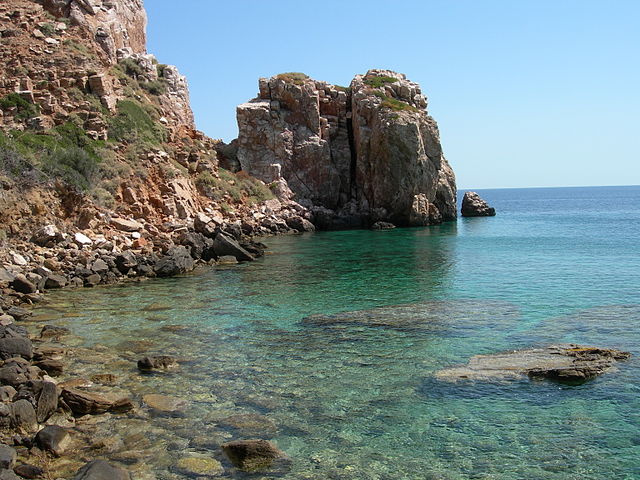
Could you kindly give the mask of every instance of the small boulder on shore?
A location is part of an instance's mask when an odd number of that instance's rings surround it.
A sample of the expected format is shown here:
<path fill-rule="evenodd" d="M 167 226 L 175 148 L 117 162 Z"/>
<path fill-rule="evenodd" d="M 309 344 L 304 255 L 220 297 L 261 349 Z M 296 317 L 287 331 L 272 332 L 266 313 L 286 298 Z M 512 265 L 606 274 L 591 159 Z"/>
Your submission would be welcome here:
<path fill-rule="evenodd" d="M 138 360 L 137 365 L 139 370 L 145 372 L 150 372 L 156 370 L 167 370 L 177 368 L 178 364 L 177 360 L 173 357 L 165 355 L 161 355 L 157 356 L 148 356 Z"/>
<path fill-rule="evenodd" d="M 494 208 L 490 207 L 476 192 L 466 192 L 463 198 L 461 212 L 463 217 L 495 216 L 496 212 Z"/>
<path fill-rule="evenodd" d="M 73 480 L 131 480 L 130 474 L 125 470 L 115 467 L 103 460 L 93 460 L 82 467 L 73 478 Z"/>

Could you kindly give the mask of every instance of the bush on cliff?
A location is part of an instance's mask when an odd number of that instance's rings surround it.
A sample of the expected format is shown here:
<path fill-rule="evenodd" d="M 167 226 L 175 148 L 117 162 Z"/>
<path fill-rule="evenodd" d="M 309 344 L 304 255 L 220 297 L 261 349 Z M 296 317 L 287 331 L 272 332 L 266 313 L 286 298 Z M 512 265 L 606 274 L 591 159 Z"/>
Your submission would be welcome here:
<path fill-rule="evenodd" d="M 387 84 L 394 83 L 399 80 L 393 77 L 383 76 L 372 76 L 364 79 L 364 83 L 369 86 L 376 88 L 381 88 Z"/>
<path fill-rule="evenodd" d="M 274 198 L 274 194 L 264 183 L 242 171 L 235 174 L 220 167 L 218 179 L 208 172 L 203 172 L 199 174 L 195 181 L 197 187 L 203 194 L 215 200 L 222 201 L 227 195 L 236 202 L 245 202 L 249 204 L 259 203 L 269 199 Z"/>
<path fill-rule="evenodd" d="M 38 106 L 29 102 L 23 98 L 17 93 L 11 93 L 0 100 L 0 110 L 6 111 L 14 108 L 16 109 L 15 118 L 18 120 L 24 120 L 35 117 L 39 115 L 39 110 Z"/>
<path fill-rule="evenodd" d="M 283 81 L 297 85 L 304 85 L 305 80 L 309 79 L 309 76 L 303 73 L 299 72 L 288 72 L 279 74 L 275 77 Z"/>
<path fill-rule="evenodd" d="M 145 142 L 154 145 L 158 145 L 166 140 L 166 133 L 165 129 L 154 121 L 149 113 L 143 107 L 140 103 L 132 100 L 120 100 L 117 105 L 118 114 L 109 119 L 108 137 L 112 140 L 125 143 Z"/>

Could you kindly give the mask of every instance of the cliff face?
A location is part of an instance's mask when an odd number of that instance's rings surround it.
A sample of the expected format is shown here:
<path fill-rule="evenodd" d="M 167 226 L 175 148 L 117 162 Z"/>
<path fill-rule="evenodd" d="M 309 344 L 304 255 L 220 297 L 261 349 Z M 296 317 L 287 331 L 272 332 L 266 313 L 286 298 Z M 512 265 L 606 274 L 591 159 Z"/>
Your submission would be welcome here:
<path fill-rule="evenodd" d="M 455 176 L 443 155 L 436 122 L 426 113 L 426 99 L 418 85 L 407 80 L 404 75 L 385 70 L 371 70 L 365 75 L 356 76 L 348 89 L 312 80 L 301 74 L 282 74 L 259 82 L 259 97 L 237 108 L 239 130 L 237 158 L 242 169 L 269 183 L 284 178 L 299 201 L 314 205 L 318 220 L 326 226 L 365 226 L 376 221 L 390 221 L 400 225 L 413 226 L 435 224 L 456 218 L 456 195 Z"/>

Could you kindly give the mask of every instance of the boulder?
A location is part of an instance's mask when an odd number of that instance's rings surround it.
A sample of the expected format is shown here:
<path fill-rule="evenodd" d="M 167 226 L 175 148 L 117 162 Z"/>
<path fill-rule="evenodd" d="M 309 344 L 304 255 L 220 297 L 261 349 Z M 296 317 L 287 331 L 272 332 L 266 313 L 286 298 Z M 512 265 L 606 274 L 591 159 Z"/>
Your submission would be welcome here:
<path fill-rule="evenodd" d="M 70 330 L 65 327 L 56 326 L 52 325 L 46 325 L 41 328 L 40 334 L 40 338 L 44 339 L 46 338 L 50 338 L 58 340 L 62 337 L 69 334 Z"/>
<path fill-rule="evenodd" d="M 156 275 L 160 277 L 167 277 L 185 273 L 194 269 L 194 261 L 189 252 L 184 246 L 170 248 L 163 257 L 159 259 L 154 268 Z"/>
<path fill-rule="evenodd" d="M 46 277 L 45 284 L 45 289 L 55 289 L 64 288 L 67 283 L 67 278 L 62 275 L 51 273 Z"/>
<path fill-rule="evenodd" d="M 286 218 L 286 222 L 289 227 L 296 230 L 300 232 L 311 232 L 315 231 L 315 226 L 308 220 L 300 216 L 295 215 L 290 217 Z"/>
<path fill-rule="evenodd" d="M 148 356 L 138 360 L 137 365 L 139 370 L 145 372 L 149 372 L 155 370 L 167 370 L 179 367 L 178 366 L 178 362 L 174 357 L 163 355 L 159 356 Z"/>
<path fill-rule="evenodd" d="M 7 403 L 8 403 L 12 402 L 15 397 L 17 393 L 16 389 L 10 385 L 2 385 L 4 386 L 0 386 L 0 402 Z"/>
<path fill-rule="evenodd" d="M 6 312 L 6 313 L 14 318 L 19 321 L 25 320 L 26 319 L 32 315 L 31 311 L 24 308 L 15 306 L 11 306 Z"/>
<path fill-rule="evenodd" d="M 21 357 L 30 361 L 33 357 L 33 349 L 31 341 L 29 339 L 20 337 L 10 337 L 8 338 L 0 338 L 0 359 L 5 360 L 14 357 Z"/>
<path fill-rule="evenodd" d="M 2 469 L 4 470 L 0 470 L 0 480 L 21 480 L 14 472 L 14 471 L 6 469 Z"/>
<path fill-rule="evenodd" d="M 48 451 L 57 456 L 62 455 L 69 445 L 72 439 L 66 429 L 56 425 L 50 425 L 45 427 L 36 434 L 35 442 L 41 450 Z"/>
<path fill-rule="evenodd" d="M 99 274 L 103 274 L 109 271 L 109 266 L 103 259 L 97 258 L 99 259 L 95 260 L 91 266 L 91 270 L 96 273 Z"/>
<path fill-rule="evenodd" d="M 213 248 L 217 257 L 228 256 L 226 255 L 234 256 L 239 261 L 252 261 L 256 258 L 252 255 L 237 242 L 233 238 L 221 232 L 215 236 Z"/>
<path fill-rule="evenodd" d="M 39 383 L 36 395 L 36 416 L 39 423 L 43 423 L 58 409 L 58 392 L 55 383 L 44 381 Z"/>
<path fill-rule="evenodd" d="M 246 440 L 234 441 L 226 443 L 221 446 L 222 449 L 234 466 L 244 471 L 251 472 L 262 470 L 269 468 L 275 460 L 284 456 L 284 452 L 280 450 L 272 443 L 266 440 L 260 439 Z"/>
<path fill-rule="evenodd" d="M 74 235 L 74 241 L 78 246 L 82 247 L 90 245 L 94 244 L 93 243 L 93 242 L 90 238 L 83 234 L 79 232 Z"/>
<path fill-rule="evenodd" d="M 34 283 L 27 279 L 27 277 L 23 274 L 17 274 L 14 279 L 10 284 L 11 288 L 12 288 L 17 292 L 27 294 L 34 293 L 37 291 L 37 287 Z"/>
<path fill-rule="evenodd" d="M 48 246 L 62 241 L 65 238 L 55 225 L 46 225 L 35 232 L 31 239 L 31 241 L 42 247 Z"/>
<path fill-rule="evenodd" d="M 0 469 L 12 469 L 14 466 L 16 461 L 17 455 L 15 450 L 9 446 L 4 444 L 0 444 Z"/>
<path fill-rule="evenodd" d="M 198 233 L 205 235 L 206 237 L 213 238 L 215 237 L 217 226 L 210 217 L 205 214 L 201 212 L 195 215 L 194 220 L 194 230 Z"/>
<path fill-rule="evenodd" d="M 11 427 L 28 431 L 32 431 L 36 430 L 38 425 L 36 412 L 31 402 L 25 399 L 21 399 L 10 404 L 10 423 Z"/>
<path fill-rule="evenodd" d="M 115 412 L 119 412 L 131 410 L 134 406 L 129 398 L 124 398 L 116 400 L 109 399 L 102 395 L 73 388 L 64 388 L 62 392 L 62 397 L 65 402 L 70 408 L 74 414 L 80 415 L 91 414 L 101 414 L 108 411 Z"/>
<path fill-rule="evenodd" d="M 490 355 L 477 355 L 471 358 L 467 365 L 444 369 L 436 373 L 437 378 L 448 381 L 467 380 L 483 381 L 516 379 L 527 376 L 533 379 L 543 378 L 571 384 L 581 383 L 609 370 L 619 361 L 628 359 L 631 354 L 623 351 L 571 344 L 512 351 Z"/>
<path fill-rule="evenodd" d="M 40 467 L 34 465 L 28 464 L 19 465 L 14 468 L 14 472 L 18 475 L 23 478 L 29 479 L 33 479 L 44 478 L 45 471 Z"/>
<path fill-rule="evenodd" d="M 144 227 L 142 224 L 134 220 L 125 219 L 121 218 L 112 218 L 111 223 L 115 228 L 121 231 L 128 232 L 137 232 L 143 229 Z"/>
<path fill-rule="evenodd" d="M 94 460 L 84 465 L 76 474 L 73 478 L 73 480 L 131 480 L 130 474 L 125 470 L 111 465 L 107 462 L 103 460 Z"/>
<path fill-rule="evenodd" d="M 132 269 L 138 266 L 138 262 L 136 257 L 134 253 L 128 250 L 116 256 L 115 261 L 116 267 L 121 273 L 126 274 Z"/>
<path fill-rule="evenodd" d="M 491 207 L 475 192 L 465 192 L 462 203 L 461 212 L 463 217 L 495 216 L 496 212 L 495 209 Z"/>
<path fill-rule="evenodd" d="M 377 221 L 379 222 L 375 222 L 371 227 L 371 230 L 387 230 L 394 229 L 397 227 L 393 224 L 388 222 Z"/>

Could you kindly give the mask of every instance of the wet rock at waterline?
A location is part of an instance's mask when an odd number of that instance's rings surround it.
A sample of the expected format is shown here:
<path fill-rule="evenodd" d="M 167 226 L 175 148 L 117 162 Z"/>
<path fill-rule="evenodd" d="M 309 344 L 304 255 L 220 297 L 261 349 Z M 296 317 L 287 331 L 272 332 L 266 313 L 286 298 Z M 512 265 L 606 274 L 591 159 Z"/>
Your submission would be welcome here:
<path fill-rule="evenodd" d="M 126 398 L 121 398 L 114 400 L 108 398 L 102 395 L 73 388 L 65 388 L 62 392 L 62 397 L 65 402 L 74 413 L 79 415 L 92 414 L 100 414 L 108 412 L 125 412 L 131 410 L 134 406 L 130 399 Z"/>
<path fill-rule="evenodd" d="M 213 458 L 199 457 L 186 457 L 179 460 L 176 466 L 176 470 L 181 473 L 191 476 L 202 477 L 213 477 L 218 476 L 224 473 L 224 469 L 219 461 Z"/>
<path fill-rule="evenodd" d="M 71 438 L 67 430 L 59 426 L 53 425 L 48 425 L 38 432 L 35 438 L 35 442 L 42 450 L 51 452 L 56 456 L 62 455 L 69 445 Z"/>
<path fill-rule="evenodd" d="M 615 366 L 617 362 L 628 359 L 632 354 L 617 350 L 571 344 L 567 345 L 553 345 L 542 348 L 535 348 L 488 355 L 477 355 L 471 358 L 468 364 L 442 370 L 436 373 L 436 377 L 443 380 L 454 381 L 463 379 L 482 381 L 517 379 L 526 376 L 536 379 L 548 379 L 565 383 L 580 383 L 605 372 Z"/>
<path fill-rule="evenodd" d="M 137 365 L 139 370 L 143 372 L 159 371 L 163 371 L 177 368 L 178 364 L 177 360 L 173 357 L 164 355 L 158 356 L 148 356 L 138 360 Z"/>
<path fill-rule="evenodd" d="M 496 216 L 496 212 L 494 208 L 490 207 L 476 192 L 466 192 L 463 198 L 461 210 L 462 217 Z"/>

